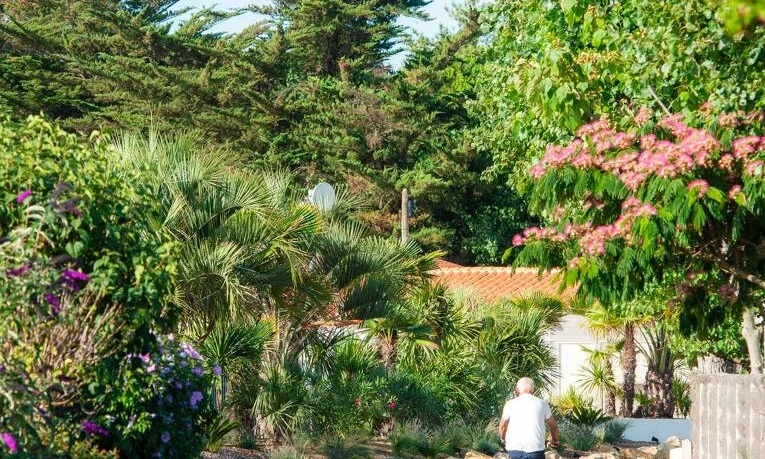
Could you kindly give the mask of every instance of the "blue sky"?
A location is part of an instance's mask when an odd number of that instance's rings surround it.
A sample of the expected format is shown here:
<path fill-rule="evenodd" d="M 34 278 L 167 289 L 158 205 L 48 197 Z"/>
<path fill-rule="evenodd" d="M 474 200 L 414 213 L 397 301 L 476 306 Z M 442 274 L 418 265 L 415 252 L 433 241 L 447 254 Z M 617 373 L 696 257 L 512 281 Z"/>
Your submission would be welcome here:
<path fill-rule="evenodd" d="M 423 10 L 433 20 L 425 21 L 408 18 L 402 18 L 401 23 L 409 27 L 414 31 L 427 37 L 432 37 L 436 35 L 442 25 L 452 30 L 456 27 L 456 23 L 449 15 L 447 9 L 455 0 L 434 0 Z M 243 8 L 253 4 L 266 3 L 258 0 L 224 0 L 220 1 L 206 0 L 180 0 L 176 8 L 189 7 L 215 7 L 220 10 Z M 229 20 L 216 26 L 212 31 L 219 32 L 237 32 L 259 19 L 252 13 L 247 13 Z M 400 65 L 403 56 L 394 56 L 391 60 L 391 64 L 396 68 Z"/>

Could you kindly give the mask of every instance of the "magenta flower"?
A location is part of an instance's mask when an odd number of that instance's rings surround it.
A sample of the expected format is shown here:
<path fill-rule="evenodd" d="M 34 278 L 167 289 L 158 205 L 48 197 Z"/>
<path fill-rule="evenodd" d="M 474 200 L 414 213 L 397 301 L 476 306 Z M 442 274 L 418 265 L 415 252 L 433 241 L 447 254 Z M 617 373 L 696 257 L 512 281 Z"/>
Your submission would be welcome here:
<path fill-rule="evenodd" d="M 63 272 L 62 277 L 72 280 L 76 280 L 86 282 L 90 281 L 90 277 L 85 273 L 75 270 L 68 269 Z"/>
<path fill-rule="evenodd" d="M 16 197 L 16 202 L 19 204 L 23 203 L 28 197 L 32 195 L 31 189 L 27 189 L 22 192 Z"/>
<path fill-rule="evenodd" d="M 9 450 L 11 454 L 16 454 L 18 451 L 18 444 L 15 438 L 10 434 L 6 432 L 0 434 L 0 438 Z"/>
<path fill-rule="evenodd" d="M 525 241 L 522 235 L 518 234 L 516 234 L 512 239 L 512 245 L 515 246 L 520 246 L 524 245 Z"/>
<path fill-rule="evenodd" d="M 147 367 L 147 372 L 150 373 L 154 373 L 156 370 L 156 364 L 153 363 Z"/>
<path fill-rule="evenodd" d="M 16 277 L 20 276 L 24 274 L 29 270 L 29 266 L 25 265 L 18 268 L 12 269 L 7 269 L 6 271 L 6 275 L 10 277 Z"/>
<path fill-rule="evenodd" d="M 389 402 L 388 407 L 390 407 L 388 408 L 392 410 L 396 408 L 397 408 L 397 404 L 394 402 Z"/>
<path fill-rule="evenodd" d="M 45 300 L 51 307 L 51 313 L 55 316 L 59 314 L 61 306 L 60 299 L 51 293 L 47 293 L 43 295 Z"/>
<path fill-rule="evenodd" d="M 104 428 L 93 421 L 87 420 L 82 423 L 82 427 L 83 431 L 87 434 L 91 434 L 96 435 L 103 437 L 110 437 L 110 432 Z"/>

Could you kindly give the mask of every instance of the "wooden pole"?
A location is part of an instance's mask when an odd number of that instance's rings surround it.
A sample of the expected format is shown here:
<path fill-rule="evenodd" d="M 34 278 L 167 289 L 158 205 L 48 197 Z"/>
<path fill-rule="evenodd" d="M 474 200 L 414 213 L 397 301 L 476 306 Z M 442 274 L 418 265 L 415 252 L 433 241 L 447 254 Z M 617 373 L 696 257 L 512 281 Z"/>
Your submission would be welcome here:
<path fill-rule="evenodd" d="M 409 237 L 409 231 L 408 208 L 408 200 L 409 200 L 407 187 L 402 190 L 401 205 L 401 240 L 402 244 L 407 244 Z"/>

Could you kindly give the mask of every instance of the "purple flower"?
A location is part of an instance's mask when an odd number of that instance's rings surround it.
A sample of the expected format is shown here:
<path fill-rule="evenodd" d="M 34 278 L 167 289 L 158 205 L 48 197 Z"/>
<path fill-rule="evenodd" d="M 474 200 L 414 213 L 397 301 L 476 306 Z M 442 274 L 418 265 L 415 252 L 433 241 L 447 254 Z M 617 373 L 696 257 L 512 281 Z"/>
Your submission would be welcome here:
<path fill-rule="evenodd" d="M 203 394 L 199 391 L 194 391 L 191 396 L 189 400 L 189 404 L 193 409 L 197 409 L 197 405 L 203 398 Z"/>
<path fill-rule="evenodd" d="M 163 443 L 167 443 L 170 441 L 171 437 L 170 433 L 166 432 L 163 432 L 161 435 L 161 440 Z"/>
<path fill-rule="evenodd" d="M 0 437 L 11 453 L 12 454 L 16 454 L 18 451 L 18 444 L 15 438 L 10 434 L 6 432 L 0 434 Z"/>
<path fill-rule="evenodd" d="M 217 364 L 213 366 L 213 373 L 216 375 L 221 375 L 222 373 L 222 368 L 220 367 L 221 366 Z"/>
<path fill-rule="evenodd" d="M 88 434 L 92 434 L 104 437 L 109 437 L 110 435 L 109 431 L 99 425 L 93 421 L 87 420 L 82 423 L 82 428 L 84 432 Z"/>
<path fill-rule="evenodd" d="M 202 367 L 200 366 L 198 366 L 193 369 L 192 370 L 192 374 L 194 374 L 196 376 L 202 376 L 204 373 L 204 371 Z"/>
<path fill-rule="evenodd" d="M 75 270 L 68 269 L 63 272 L 62 277 L 72 280 L 76 280 L 86 282 L 90 281 L 90 277 L 85 273 Z"/>
<path fill-rule="evenodd" d="M 25 265 L 15 269 L 7 269 L 6 271 L 6 275 L 10 277 L 15 277 L 20 276 L 24 274 L 29 270 L 29 266 Z"/>
<path fill-rule="evenodd" d="M 16 197 L 16 202 L 19 204 L 23 203 L 28 197 L 32 195 L 31 189 L 27 189 L 22 192 Z"/>
<path fill-rule="evenodd" d="M 6 369 L 5 365 L 1 364 L 0 365 L 0 373 L 4 373 Z"/>
<path fill-rule="evenodd" d="M 61 282 L 70 289 L 74 291 L 78 291 L 82 288 L 80 282 L 86 283 L 90 281 L 90 277 L 86 274 L 75 270 L 67 269 L 62 273 L 61 278 Z"/>
<path fill-rule="evenodd" d="M 173 394 L 167 394 L 166 397 L 166 399 L 168 403 L 172 403 L 174 399 L 172 395 Z"/>
<path fill-rule="evenodd" d="M 59 314 L 61 306 L 59 298 L 51 293 L 47 293 L 43 295 L 45 300 L 51 307 L 51 313 L 55 316 Z"/>
<path fill-rule="evenodd" d="M 174 384 L 175 388 L 178 389 L 182 389 L 183 386 L 181 382 L 180 381 L 176 381 Z"/>

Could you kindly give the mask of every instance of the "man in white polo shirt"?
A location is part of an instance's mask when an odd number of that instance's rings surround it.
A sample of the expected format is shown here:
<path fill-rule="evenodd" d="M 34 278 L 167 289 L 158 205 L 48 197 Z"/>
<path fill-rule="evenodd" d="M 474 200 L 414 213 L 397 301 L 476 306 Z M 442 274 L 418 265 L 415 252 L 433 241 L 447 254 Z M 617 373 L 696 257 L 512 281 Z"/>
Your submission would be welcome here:
<path fill-rule="evenodd" d="M 504 440 L 509 459 L 544 459 L 546 424 L 549 428 L 551 433 L 550 446 L 554 447 L 558 445 L 558 427 L 547 402 L 534 396 L 534 384 L 532 379 L 525 377 L 518 381 L 515 392 L 515 397 L 507 401 L 504 406 L 499 426 L 499 436 Z"/>

